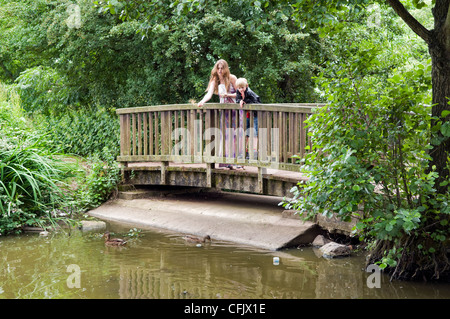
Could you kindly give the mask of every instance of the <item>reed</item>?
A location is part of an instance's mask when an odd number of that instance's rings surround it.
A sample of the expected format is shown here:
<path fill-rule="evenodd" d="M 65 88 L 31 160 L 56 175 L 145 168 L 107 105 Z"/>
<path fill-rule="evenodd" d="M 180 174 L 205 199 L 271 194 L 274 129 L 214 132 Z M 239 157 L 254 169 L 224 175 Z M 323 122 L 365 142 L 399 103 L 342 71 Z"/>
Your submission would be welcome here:
<path fill-rule="evenodd" d="M 0 84 L 0 233 L 4 233 L 18 230 L 24 225 L 42 225 L 44 221 L 56 216 L 56 211 L 66 206 L 70 197 L 67 196 L 67 181 L 77 169 L 74 164 L 63 161 L 63 156 L 57 152 L 45 135 L 35 132 L 23 115 L 20 103 L 20 99 L 15 92 L 4 85 Z"/>

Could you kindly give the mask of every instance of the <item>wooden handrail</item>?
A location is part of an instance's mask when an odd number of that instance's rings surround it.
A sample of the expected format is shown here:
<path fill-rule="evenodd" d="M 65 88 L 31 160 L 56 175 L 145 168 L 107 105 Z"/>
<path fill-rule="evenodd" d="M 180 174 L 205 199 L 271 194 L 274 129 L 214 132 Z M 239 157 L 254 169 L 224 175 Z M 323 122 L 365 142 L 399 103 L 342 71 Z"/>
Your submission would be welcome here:
<path fill-rule="evenodd" d="M 316 109 L 324 104 L 284 103 L 282 104 L 246 104 L 242 109 L 236 104 L 206 104 L 201 108 L 191 104 L 180 104 L 149 106 L 119 109 L 116 111 L 120 119 L 120 155 L 117 160 L 121 162 L 171 162 L 194 163 L 224 163 L 266 167 L 288 170 L 298 170 L 297 160 L 292 158 L 295 154 L 302 158 L 306 153 L 306 146 L 310 144 L 304 121 Z M 253 130 L 257 121 L 259 131 Z"/>

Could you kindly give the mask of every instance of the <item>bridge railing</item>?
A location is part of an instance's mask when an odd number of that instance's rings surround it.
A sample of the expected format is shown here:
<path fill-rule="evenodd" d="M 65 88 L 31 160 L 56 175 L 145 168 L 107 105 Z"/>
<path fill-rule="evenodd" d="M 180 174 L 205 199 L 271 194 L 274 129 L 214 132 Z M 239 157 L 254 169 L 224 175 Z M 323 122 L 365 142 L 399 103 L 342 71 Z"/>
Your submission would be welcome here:
<path fill-rule="evenodd" d="M 307 152 L 306 147 L 310 142 L 304 122 L 308 117 L 320 104 L 260 104 L 246 105 L 241 109 L 238 104 L 206 104 L 201 108 L 191 104 L 180 104 L 126 108 L 117 110 L 120 120 L 120 155 L 117 160 L 124 163 L 133 162 L 169 162 L 192 163 L 220 163 L 262 167 L 268 167 L 286 170 L 298 170 L 298 165 L 292 156 L 297 155 L 302 158 Z"/>

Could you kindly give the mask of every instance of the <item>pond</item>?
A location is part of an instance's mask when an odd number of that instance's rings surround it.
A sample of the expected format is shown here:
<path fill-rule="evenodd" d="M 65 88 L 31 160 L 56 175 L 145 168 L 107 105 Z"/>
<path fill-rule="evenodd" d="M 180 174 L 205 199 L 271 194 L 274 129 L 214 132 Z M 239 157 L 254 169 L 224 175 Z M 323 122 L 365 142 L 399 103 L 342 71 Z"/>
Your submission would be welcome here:
<path fill-rule="evenodd" d="M 450 284 L 391 282 L 386 275 L 381 275 L 380 288 L 369 288 L 367 284 L 370 274 L 364 271 L 365 254 L 339 259 L 320 259 L 313 248 L 307 247 L 277 251 L 260 250 L 228 242 L 216 241 L 199 246 L 184 242 L 181 234 L 152 229 L 142 229 L 138 237 L 131 237 L 126 247 L 106 247 L 100 232 L 82 232 L 77 230 L 53 233 L 46 237 L 31 233 L 18 236 L 0 237 L 0 299 L 40 299 L 55 298 L 76 299 L 80 298 L 99 299 L 201 299 L 291 299 L 356 298 L 369 299 L 392 298 L 450 298 Z M 126 236 L 134 225 L 108 223 L 107 228 L 117 236 Z M 274 263 L 274 257 L 279 257 L 279 264 Z"/>

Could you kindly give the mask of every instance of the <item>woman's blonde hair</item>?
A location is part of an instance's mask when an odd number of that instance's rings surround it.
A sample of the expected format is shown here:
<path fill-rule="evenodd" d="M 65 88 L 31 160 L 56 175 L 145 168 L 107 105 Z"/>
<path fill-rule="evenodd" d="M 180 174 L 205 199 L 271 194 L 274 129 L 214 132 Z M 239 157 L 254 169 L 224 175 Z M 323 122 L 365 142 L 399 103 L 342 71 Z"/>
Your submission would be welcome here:
<path fill-rule="evenodd" d="M 221 59 L 217 61 L 212 70 L 208 86 L 206 90 L 207 92 L 212 82 L 215 81 L 214 93 L 218 95 L 218 87 L 220 83 L 218 72 L 218 67 L 221 63 L 223 67 L 223 76 L 225 83 L 225 87 L 227 92 L 229 91 L 230 81 L 230 72 L 228 64 L 225 60 Z"/>

